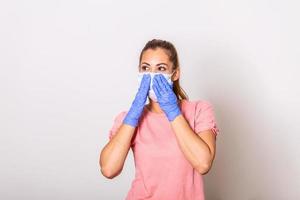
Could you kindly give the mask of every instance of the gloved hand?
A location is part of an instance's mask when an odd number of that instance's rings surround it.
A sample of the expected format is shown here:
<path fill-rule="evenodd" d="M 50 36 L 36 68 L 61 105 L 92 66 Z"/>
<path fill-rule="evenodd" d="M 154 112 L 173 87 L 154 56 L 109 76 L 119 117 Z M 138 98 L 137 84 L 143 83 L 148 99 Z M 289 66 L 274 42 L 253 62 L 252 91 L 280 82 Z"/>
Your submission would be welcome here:
<path fill-rule="evenodd" d="M 149 89 L 150 89 L 151 76 L 148 74 L 144 74 L 140 85 L 137 93 L 134 100 L 131 105 L 131 106 L 124 119 L 123 122 L 125 124 L 132 125 L 130 126 L 136 127 L 138 123 L 140 117 L 143 111 L 147 98 Z"/>
<path fill-rule="evenodd" d="M 181 114 L 181 112 L 178 104 L 176 95 L 173 91 L 172 87 L 167 81 L 163 75 L 159 74 L 154 76 L 153 80 L 153 84 L 152 86 L 155 93 L 157 97 L 157 100 L 161 108 L 165 113 L 166 114 L 169 121 L 173 121 L 177 116 Z"/>

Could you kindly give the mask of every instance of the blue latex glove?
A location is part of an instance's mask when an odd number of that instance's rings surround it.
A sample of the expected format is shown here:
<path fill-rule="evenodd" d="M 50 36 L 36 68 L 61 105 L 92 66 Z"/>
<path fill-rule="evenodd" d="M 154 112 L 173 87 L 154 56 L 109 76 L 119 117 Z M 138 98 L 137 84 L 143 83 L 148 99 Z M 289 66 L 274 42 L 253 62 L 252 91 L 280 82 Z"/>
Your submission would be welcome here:
<path fill-rule="evenodd" d="M 147 98 L 149 89 L 150 89 L 151 76 L 148 74 L 144 74 L 140 85 L 137 93 L 133 102 L 132 103 L 130 108 L 126 116 L 123 121 L 124 124 L 127 124 L 132 126 L 135 127 L 137 126 L 139 119 L 143 111 Z"/>
<path fill-rule="evenodd" d="M 165 113 L 166 114 L 169 121 L 173 121 L 177 116 L 181 114 L 181 112 L 178 104 L 176 95 L 173 90 L 172 87 L 167 81 L 163 75 L 159 74 L 154 76 L 153 80 L 153 84 L 152 86 L 155 93 L 157 97 L 157 100 L 161 108 Z"/>

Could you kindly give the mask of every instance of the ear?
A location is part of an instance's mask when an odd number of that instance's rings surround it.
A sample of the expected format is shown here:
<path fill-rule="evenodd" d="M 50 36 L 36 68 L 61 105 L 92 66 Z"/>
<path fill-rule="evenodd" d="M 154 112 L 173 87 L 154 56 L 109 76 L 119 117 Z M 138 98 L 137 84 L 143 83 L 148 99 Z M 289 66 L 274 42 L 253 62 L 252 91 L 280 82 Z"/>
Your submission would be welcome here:
<path fill-rule="evenodd" d="M 180 77 L 180 68 L 178 67 L 175 71 L 172 77 L 172 81 L 175 81 L 179 79 Z"/>

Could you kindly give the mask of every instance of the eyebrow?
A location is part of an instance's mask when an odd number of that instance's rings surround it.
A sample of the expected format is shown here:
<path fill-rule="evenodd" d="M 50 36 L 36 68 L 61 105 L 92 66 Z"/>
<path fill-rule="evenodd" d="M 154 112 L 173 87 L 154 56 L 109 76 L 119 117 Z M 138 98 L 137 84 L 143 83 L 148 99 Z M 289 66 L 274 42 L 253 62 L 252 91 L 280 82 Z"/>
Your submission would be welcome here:
<path fill-rule="evenodd" d="M 157 64 L 156 65 L 156 66 L 160 65 L 164 65 L 169 66 L 165 63 L 159 63 Z M 140 64 L 144 64 L 151 65 L 149 63 L 143 62 Z"/>

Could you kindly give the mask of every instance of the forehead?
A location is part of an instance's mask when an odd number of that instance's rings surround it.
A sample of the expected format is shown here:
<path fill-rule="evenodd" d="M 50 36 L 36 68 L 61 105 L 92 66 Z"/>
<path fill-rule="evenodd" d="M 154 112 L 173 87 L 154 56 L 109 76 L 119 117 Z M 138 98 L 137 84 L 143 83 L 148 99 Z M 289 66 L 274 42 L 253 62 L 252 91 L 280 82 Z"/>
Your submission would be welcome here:
<path fill-rule="evenodd" d="M 142 62 L 148 62 L 149 64 L 153 63 L 162 62 L 169 63 L 169 57 L 166 52 L 162 49 L 160 48 L 156 48 L 158 49 L 149 49 L 145 51 L 144 52 L 141 59 Z"/>

